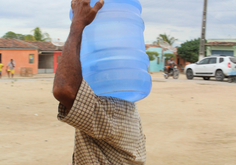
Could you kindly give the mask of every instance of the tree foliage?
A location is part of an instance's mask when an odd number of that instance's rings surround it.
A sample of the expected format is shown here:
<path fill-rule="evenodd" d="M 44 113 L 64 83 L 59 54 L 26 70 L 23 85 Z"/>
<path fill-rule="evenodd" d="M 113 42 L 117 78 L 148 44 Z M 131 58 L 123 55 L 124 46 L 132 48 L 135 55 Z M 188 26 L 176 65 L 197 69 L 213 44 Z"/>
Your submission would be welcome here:
<path fill-rule="evenodd" d="M 24 35 L 20 34 L 17 34 L 11 31 L 7 32 L 4 36 L 1 37 L 6 39 L 8 38 L 11 39 L 17 39 L 24 40 Z"/>
<path fill-rule="evenodd" d="M 166 33 L 162 34 L 159 34 L 159 37 L 157 37 L 157 41 L 154 41 L 153 44 L 159 44 L 160 41 L 165 41 L 171 45 L 171 47 L 174 43 L 174 42 L 178 40 L 178 39 L 175 38 L 170 36 L 171 35 L 167 35 Z"/>
<path fill-rule="evenodd" d="M 36 28 L 32 30 L 33 34 L 34 37 L 36 41 L 51 41 L 51 39 L 48 33 L 42 33 L 41 29 L 38 27 L 36 27 Z"/>
<path fill-rule="evenodd" d="M 168 53 L 164 54 L 164 57 L 166 57 L 165 60 L 170 60 L 171 57 L 175 58 L 175 55 L 171 53 Z"/>
<path fill-rule="evenodd" d="M 18 39 L 22 40 L 35 41 L 35 40 L 40 41 L 51 41 L 50 35 L 47 33 L 42 33 L 41 29 L 38 27 L 36 27 L 36 28 L 32 30 L 33 34 L 34 35 L 29 34 L 25 35 L 21 34 L 18 34 L 14 32 L 10 31 L 8 32 L 3 36 L 1 37 L 6 39 L 8 39 L 6 38 L 13 39 Z"/>
<path fill-rule="evenodd" d="M 189 41 L 184 42 L 186 43 L 181 44 L 181 46 L 179 47 L 177 52 L 179 56 L 189 62 L 194 63 L 198 61 L 199 52 L 200 42 L 200 38 L 196 39 Z"/>
<path fill-rule="evenodd" d="M 36 41 L 35 37 L 33 35 L 27 34 L 29 35 L 25 35 L 24 40 L 29 41 Z"/>
<path fill-rule="evenodd" d="M 159 53 L 151 51 L 147 51 L 146 53 L 148 56 L 149 57 L 149 61 L 151 61 L 155 60 L 155 57 L 158 57 Z"/>
<path fill-rule="evenodd" d="M 11 31 L 7 32 L 4 36 L 1 37 L 7 39 L 8 38 L 12 39 L 16 38 L 16 33 L 15 33 Z"/>

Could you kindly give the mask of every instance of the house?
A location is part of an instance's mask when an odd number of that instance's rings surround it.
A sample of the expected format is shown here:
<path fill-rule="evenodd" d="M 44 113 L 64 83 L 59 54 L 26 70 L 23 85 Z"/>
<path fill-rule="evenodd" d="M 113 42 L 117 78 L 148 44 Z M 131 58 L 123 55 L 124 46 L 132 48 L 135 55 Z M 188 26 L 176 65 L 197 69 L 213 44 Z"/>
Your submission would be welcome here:
<path fill-rule="evenodd" d="M 175 62 L 180 69 L 181 70 L 183 70 L 186 65 L 189 64 L 189 63 L 180 57 L 179 56 L 177 53 L 173 53 L 173 52 L 167 49 L 163 48 L 158 45 L 151 45 L 147 44 L 145 45 L 146 51 L 156 52 L 160 55 L 154 59 L 156 60 L 150 61 L 149 70 L 151 72 L 156 72 L 163 71 L 165 66 L 166 66 L 166 61 L 164 55 L 168 53 L 170 53 L 175 55 Z"/>
<path fill-rule="evenodd" d="M 186 65 L 191 64 L 191 63 L 182 58 L 177 54 L 179 53 L 174 53 L 176 57 L 175 58 L 175 62 L 182 73 Z"/>
<path fill-rule="evenodd" d="M 63 47 L 59 47 L 54 45 L 50 42 L 40 41 L 24 41 L 22 42 L 26 42 L 31 45 L 37 47 L 39 53 L 38 54 L 38 73 L 55 73 L 62 50 Z"/>
<path fill-rule="evenodd" d="M 4 66 L 3 70 L 2 75 L 6 75 L 7 74 L 5 71 L 7 64 L 11 61 L 9 60 L 14 59 L 14 61 L 16 64 L 15 70 L 15 74 L 20 74 L 21 68 L 26 67 L 32 68 L 33 75 L 34 74 L 36 74 L 38 70 L 38 52 L 37 48 L 33 46 L 15 39 L 4 39 L 0 38 L 0 60 L 3 64 Z"/>
<path fill-rule="evenodd" d="M 236 56 L 236 39 L 209 39 L 206 41 L 209 41 L 205 44 L 206 46 L 206 55 L 208 56 L 214 54 L 227 55 L 232 56 Z"/>
<path fill-rule="evenodd" d="M 31 68 L 33 74 L 42 73 L 55 73 L 57 67 L 58 61 L 62 51 L 62 47 L 58 47 L 54 45 L 50 42 L 38 41 L 25 41 L 14 39 L 4 39 L 0 38 L 0 59 L 5 67 L 11 59 L 14 59 L 15 63 L 16 63 L 15 74 L 20 74 L 22 68 Z M 4 72 L 4 67 L 3 69 L 3 75 L 7 74 L 8 73 Z"/>
<path fill-rule="evenodd" d="M 146 51 L 156 52 L 160 55 L 154 59 L 156 60 L 150 61 L 149 70 L 151 72 L 156 72 L 163 71 L 164 69 L 165 63 L 165 59 L 164 54 L 167 53 L 174 53 L 170 51 L 161 47 L 158 45 L 151 45 L 147 44 L 145 45 Z"/>

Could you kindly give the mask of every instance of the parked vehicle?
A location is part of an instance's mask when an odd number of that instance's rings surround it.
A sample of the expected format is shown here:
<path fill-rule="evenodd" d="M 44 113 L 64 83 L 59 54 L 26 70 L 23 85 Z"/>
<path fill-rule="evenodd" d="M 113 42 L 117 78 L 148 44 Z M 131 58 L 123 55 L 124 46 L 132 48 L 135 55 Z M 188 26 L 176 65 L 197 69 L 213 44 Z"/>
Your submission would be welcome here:
<path fill-rule="evenodd" d="M 174 79 L 178 79 L 179 77 L 179 70 L 176 65 L 174 67 L 169 69 L 169 73 L 167 73 L 167 70 L 165 66 L 164 71 L 164 73 L 163 74 L 166 79 L 167 79 L 171 76 L 173 76 Z"/>
<path fill-rule="evenodd" d="M 191 80 L 192 79 L 195 77 L 201 77 L 205 80 L 210 80 L 211 77 L 215 77 L 217 81 L 223 81 L 225 77 L 226 78 L 229 78 L 236 77 L 236 57 L 231 56 L 219 55 L 212 55 L 207 57 L 206 57 L 196 63 L 187 65 L 184 70 L 184 72 L 186 75 L 187 79 Z"/>

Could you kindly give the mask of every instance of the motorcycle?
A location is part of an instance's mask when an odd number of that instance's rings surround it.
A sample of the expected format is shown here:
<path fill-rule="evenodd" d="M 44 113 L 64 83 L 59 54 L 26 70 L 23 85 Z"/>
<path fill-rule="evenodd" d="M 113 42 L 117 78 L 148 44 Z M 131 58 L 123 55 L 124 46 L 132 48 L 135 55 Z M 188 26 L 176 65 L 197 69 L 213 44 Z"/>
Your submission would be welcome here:
<path fill-rule="evenodd" d="M 164 71 L 164 73 L 163 74 L 165 78 L 166 79 L 167 79 L 171 76 L 173 76 L 174 79 L 178 79 L 179 77 L 179 70 L 175 64 L 174 67 L 169 69 L 169 73 L 167 73 L 167 69 L 165 66 Z"/>

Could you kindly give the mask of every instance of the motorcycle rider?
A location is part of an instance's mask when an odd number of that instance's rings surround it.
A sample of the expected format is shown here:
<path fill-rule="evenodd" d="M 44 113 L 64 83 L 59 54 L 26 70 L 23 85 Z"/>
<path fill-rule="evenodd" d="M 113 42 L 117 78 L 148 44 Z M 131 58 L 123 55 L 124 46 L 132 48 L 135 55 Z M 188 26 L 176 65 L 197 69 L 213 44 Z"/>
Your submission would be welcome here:
<path fill-rule="evenodd" d="M 168 65 L 166 66 L 167 72 L 168 75 L 171 68 L 172 70 L 174 68 L 175 62 L 173 57 L 171 57 L 170 60 L 167 61 L 167 63 Z"/>

